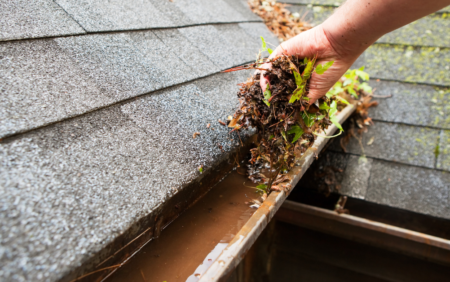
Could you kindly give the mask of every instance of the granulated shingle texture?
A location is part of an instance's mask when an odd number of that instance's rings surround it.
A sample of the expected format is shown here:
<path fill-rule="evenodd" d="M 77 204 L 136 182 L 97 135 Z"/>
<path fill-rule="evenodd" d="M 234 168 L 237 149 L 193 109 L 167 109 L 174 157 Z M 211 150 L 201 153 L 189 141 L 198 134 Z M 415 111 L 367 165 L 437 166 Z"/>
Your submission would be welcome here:
<path fill-rule="evenodd" d="M 223 48 L 228 45 L 218 31 L 216 27 L 208 25 L 209 26 L 199 26 L 183 28 L 179 29 L 180 33 L 187 38 L 190 42 L 192 44 L 198 48 L 216 65 L 222 70 L 235 66 L 242 63 L 239 59 L 240 59 L 240 54 L 234 53 L 231 48 Z"/>
<path fill-rule="evenodd" d="M 193 44 L 190 43 L 187 38 L 182 35 L 177 29 L 170 29 L 166 30 L 158 30 L 154 31 L 155 35 L 165 44 L 170 51 L 178 56 L 182 62 L 191 67 L 191 71 L 200 77 L 215 73 L 220 71 L 220 68 L 213 63 L 202 51 Z"/>
<path fill-rule="evenodd" d="M 208 0 L 177 0 L 179 1 L 174 1 L 175 5 L 187 15 L 191 20 L 193 22 L 197 24 L 204 23 L 234 22 L 246 21 L 248 19 L 234 9 L 223 0 L 212 1 Z"/>
<path fill-rule="evenodd" d="M 174 85 L 197 78 L 198 76 L 192 68 L 179 58 L 177 53 L 173 52 L 152 32 L 148 31 L 138 32 L 127 33 L 126 35 L 131 42 L 135 50 L 136 50 L 143 56 L 142 65 L 147 68 L 156 68 L 161 71 L 158 75 L 158 79 L 164 87 Z"/>
<path fill-rule="evenodd" d="M 0 100 L 5 107 L 0 108 L 0 137 L 18 133 L 71 117 L 130 98 L 218 72 L 223 69 L 253 60 L 259 44 L 246 37 L 246 33 L 236 24 L 219 27 L 219 31 L 213 26 L 206 26 L 189 28 L 211 31 L 207 34 L 196 33 L 203 41 L 194 45 L 177 29 L 108 34 L 100 34 L 42 40 L 4 43 L 0 45 L 0 89 L 2 94 Z"/>
<path fill-rule="evenodd" d="M 448 171 L 450 171 L 450 130 L 442 130 L 440 136 L 439 149 L 438 147 L 436 151 L 435 149 L 435 153 L 437 156 L 437 162 L 436 164 L 437 168 Z"/>
<path fill-rule="evenodd" d="M 227 158 L 232 151 L 254 131 L 229 134 L 230 129 L 219 124 L 218 120 L 226 120 L 237 104 L 237 84 L 245 81 L 250 72 L 215 74 L 221 70 L 252 61 L 260 45 L 259 35 L 269 32 L 262 24 L 245 29 L 236 23 L 219 26 L 208 25 L 177 29 L 169 28 L 208 22 L 228 23 L 255 20 L 254 16 L 240 0 L 217 1 L 201 0 L 172 2 L 151 0 L 127 1 L 57 0 L 59 6 L 52 1 L 11 2 L 0 4 L 8 9 L 7 26 L 2 25 L 0 40 L 30 37 L 53 36 L 57 38 L 0 43 L 0 192 L 0 281 L 57 281 L 87 262 L 91 262 L 110 250 L 105 247 L 120 236 L 133 236 L 140 219 L 149 217 L 174 194 L 203 177 L 197 169 L 203 164 L 205 172 L 216 169 L 219 162 Z M 29 20 L 9 30 L 17 18 Z M 85 34 L 82 26 L 88 31 L 97 34 Z M 84 33 L 80 36 L 57 36 Z M 194 132 L 200 132 L 199 136 L 193 138 Z"/>
<path fill-rule="evenodd" d="M 160 27 L 170 27 L 177 26 L 169 18 L 160 11 L 148 0 L 137 0 L 133 1 L 119 0 L 82 0 L 78 1 L 70 0 L 56 0 L 56 2 L 88 32 L 139 29 L 144 29 Z"/>
<path fill-rule="evenodd" d="M 226 43 L 229 49 L 232 50 L 234 56 L 237 56 L 238 60 L 245 62 L 255 61 L 257 54 L 258 50 L 261 46 L 261 40 L 253 40 L 253 38 L 249 38 L 248 34 L 240 27 L 237 25 L 217 25 L 216 28 L 223 39 Z"/>
<path fill-rule="evenodd" d="M 37 127 L 88 111 L 106 104 L 112 103 L 113 99 L 102 92 L 94 80 L 85 75 L 76 62 L 59 47 L 54 40 L 40 40 L 36 41 L 15 42 L 0 44 L 0 105 L 0 138 L 9 135 Z"/>
<path fill-rule="evenodd" d="M 425 167 L 434 168 L 435 162 L 435 157 L 434 150 L 438 143 L 438 138 L 440 131 L 436 129 L 418 127 L 400 124 L 380 122 L 376 122 L 375 125 L 371 126 L 369 131 L 363 134 L 361 139 L 362 147 L 356 138 L 351 138 L 349 143 L 346 148 L 349 153 L 360 155 L 364 154 L 369 157 Z M 338 151 L 342 151 L 338 139 L 329 147 L 333 150 Z M 372 144 L 368 145 L 369 141 L 373 138 Z"/>
<path fill-rule="evenodd" d="M 346 168 L 344 172 L 343 179 L 341 184 L 341 188 L 339 192 L 350 197 L 364 199 L 366 194 L 369 182 L 371 168 L 372 168 L 373 159 L 357 156 L 349 155 L 348 162 Z"/>
<path fill-rule="evenodd" d="M 236 91 L 211 95 L 204 92 L 193 83 L 160 92 L 32 132 L 0 144 L 0 217 L 2 224 L 0 228 L 1 263 L 0 280 L 14 281 L 57 280 L 67 272 L 94 255 L 120 234 L 129 229 L 140 218 L 147 215 L 185 185 L 199 178 L 198 166 L 203 164 L 206 171 L 214 168 L 218 161 L 226 157 L 239 141 L 237 135 L 228 133 L 229 129 L 219 124 L 217 119 L 225 119 L 233 105 L 237 103 Z M 231 74 L 219 74 L 214 79 L 196 82 L 205 89 L 231 89 L 228 85 L 234 85 L 242 81 L 242 76 Z M 191 138 L 194 132 L 202 133 L 196 139 Z M 241 132 L 241 138 L 245 139 L 247 135 Z M 205 126 L 211 122 L 211 129 Z M 223 146 L 223 152 L 217 145 Z"/>
<path fill-rule="evenodd" d="M 260 45 L 261 40 L 261 36 L 264 38 L 267 43 L 268 47 L 274 49 L 279 45 L 279 41 L 277 37 L 271 33 L 263 23 L 240 23 L 239 25 L 254 41 L 259 43 Z M 265 53 L 264 51 L 263 56 L 267 56 L 269 55 L 266 51 Z"/>
<path fill-rule="evenodd" d="M 9 0 L 0 2 L 0 41 L 18 39 L 45 37 L 66 35 L 77 34 L 81 34 L 85 33 L 82 27 L 75 21 L 62 9 L 55 3 L 50 0 Z"/>
<path fill-rule="evenodd" d="M 251 21 L 262 21 L 262 19 L 252 12 L 249 8 L 248 1 L 246 0 L 224 0 L 225 2 L 242 15 L 248 20 Z"/>
<path fill-rule="evenodd" d="M 450 187 L 450 173 L 445 172 L 382 161 L 373 160 L 369 185 L 366 195 L 366 200 L 381 204 L 413 211 L 434 216 L 450 219 L 450 203 L 449 199 Z"/>
<path fill-rule="evenodd" d="M 136 50 L 132 44 L 128 34 L 122 33 L 115 34 L 99 34 L 76 37 L 61 38 L 55 39 L 59 46 L 74 59 L 86 75 L 95 81 L 110 97 L 116 101 L 160 88 L 164 82 L 163 77 L 162 62 L 151 65 L 144 64 L 142 54 Z"/>
<path fill-rule="evenodd" d="M 450 47 L 450 40 L 447 36 L 443 36 L 450 28 L 450 19 L 448 18 L 448 14 L 436 14 L 428 16 L 422 18 L 399 29 L 393 31 L 381 37 L 377 42 L 384 43 L 391 43 L 411 45 L 426 46 Z"/>
<path fill-rule="evenodd" d="M 380 104 L 370 109 L 370 117 L 376 120 L 404 123 L 414 125 L 419 125 L 444 128 L 450 128 L 450 91 L 446 88 L 429 86 L 425 85 L 410 84 L 388 81 L 379 81 L 371 80 L 370 85 L 376 90 L 375 94 L 385 98 L 373 98 Z"/>
<path fill-rule="evenodd" d="M 450 86 L 450 77 L 448 73 L 450 69 L 450 49 L 442 49 L 438 47 L 426 47 L 416 48 L 412 46 L 393 46 L 385 44 L 376 44 L 368 48 L 358 59 L 351 68 L 358 68 L 362 66 L 366 66 L 366 70 L 372 77 L 390 80 L 393 79 L 413 83 L 424 83 L 432 85 L 445 86 Z"/>
<path fill-rule="evenodd" d="M 195 24 L 195 22 L 189 17 L 188 13 L 186 13 L 183 7 L 179 7 L 178 5 L 178 1 L 167 1 L 153 0 L 149 0 L 155 8 L 162 12 L 167 18 L 177 26 L 182 26 Z"/>

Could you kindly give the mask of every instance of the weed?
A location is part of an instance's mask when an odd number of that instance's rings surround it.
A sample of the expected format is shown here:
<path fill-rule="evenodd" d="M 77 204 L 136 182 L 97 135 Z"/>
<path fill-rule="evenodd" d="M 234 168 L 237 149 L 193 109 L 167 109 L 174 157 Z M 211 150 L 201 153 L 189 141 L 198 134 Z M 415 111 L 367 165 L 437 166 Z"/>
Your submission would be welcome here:
<path fill-rule="evenodd" d="M 313 72 L 323 74 L 334 63 L 332 62 L 314 67 L 317 58 L 298 58 L 293 56 L 281 55 L 271 60 L 272 66 L 267 75 L 271 86 L 263 92 L 260 86 L 260 78 L 258 74 L 248 79 L 246 83 L 242 83 L 238 96 L 240 105 L 227 125 L 237 131 L 253 127 L 258 130 L 258 141 L 256 147 L 251 150 L 251 156 L 248 173 L 251 180 L 257 184 L 256 189 L 262 193 L 268 193 L 273 190 L 280 190 L 287 189 L 288 178 L 284 176 L 295 164 L 302 155 L 314 142 L 317 135 L 321 135 L 330 125 L 334 124 L 342 131 L 342 127 L 338 122 L 336 117 L 338 110 L 349 103 L 336 92 L 319 99 L 318 104 L 310 104 L 308 96 L 310 79 Z M 228 70 L 233 71 L 243 69 L 259 69 L 264 60 L 260 58 L 262 51 L 268 48 L 262 37 L 262 48 L 255 63 Z"/>

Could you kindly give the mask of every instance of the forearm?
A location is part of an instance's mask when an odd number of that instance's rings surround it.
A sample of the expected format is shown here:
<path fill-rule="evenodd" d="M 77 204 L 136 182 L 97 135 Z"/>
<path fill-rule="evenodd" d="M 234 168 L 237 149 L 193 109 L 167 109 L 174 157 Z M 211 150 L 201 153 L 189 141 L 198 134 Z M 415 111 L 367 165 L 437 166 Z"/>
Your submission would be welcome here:
<path fill-rule="evenodd" d="M 325 34 L 335 50 L 343 56 L 353 55 L 358 56 L 369 46 L 375 42 L 378 38 L 391 31 L 438 10 L 450 4 L 450 0 L 352 0 L 348 0 L 345 4 L 340 7 L 333 15 L 322 24 Z"/>

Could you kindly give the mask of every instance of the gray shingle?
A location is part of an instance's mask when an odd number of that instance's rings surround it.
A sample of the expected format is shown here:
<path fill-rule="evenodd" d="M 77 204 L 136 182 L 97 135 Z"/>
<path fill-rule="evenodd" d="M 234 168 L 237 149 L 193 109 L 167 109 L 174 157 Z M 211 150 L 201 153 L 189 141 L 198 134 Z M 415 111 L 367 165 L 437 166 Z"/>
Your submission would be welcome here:
<path fill-rule="evenodd" d="M 220 69 L 198 48 L 193 44 L 188 41 L 178 30 L 174 29 L 155 30 L 154 32 L 164 43 L 171 51 L 171 52 L 175 54 L 186 64 L 191 67 L 192 71 L 198 75 L 199 77 L 204 76 L 220 71 Z"/>
<path fill-rule="evenodd" d="M 365 198 L 369 182 L 370 173 L 372 166 L 373 160 L 374 159 L 350 155 L 347 164 L 344 174 L 341 186 L 340 193 L 354 198 L 358 198 L 363 199 Z"/>
<path fill-rule="evenodd" d="M 441 35 L 444 33 L 450 28 L 450 21 L 446 14 L 435 14 L 425 17 L 389 33 L 377 40 L 377 43 L 399 44 L 410 45 L 440 47 L 450 47 L 450 39 Z M 294 5 L 286 7 L 286 8 L 293 13 L 297 13 L 307 22 L 315 26 L 325 21 L 333 12 L 336 8 L 327 6 Z"/>
<path fill-rule="evenodd" d="M 252 70 L 247 70 L 245 71 L 232 72 L 227 75 L 217 75 L 213 76 L 200 80 L 193 82 L 204 94 L 208 99 L 212 99 L 218 108 L 222 109 L 221 115 L 224 120 L 226 117 L 233 114 L 235 110 L 238 105 L 237 94 L 239 88 L 238 84 L 246 81 L 252 74 Z M 213 125 L 218 125 L 217 121 L 214 121 Z"/>
<path fill-rule="evenodd" d="M 439 152 L 437 162 L 437 168 L 442 169 L 448 171 L 450 171 L 450 130 L 442 130 L 440 136 Z"/>
<path fill-rule="evenodd" d="M 410 46 L 395 46 L 383 44 L 375 44 L 368 48 L 355 63 L 353 67 L 366 66 L 366 70 L 372 77 L 393 80 L 400 80 L 410 82 L 424 83 L 428 84 L 450 86 L 450 77 L 448 73 L 450 69 L 450 49 L 444 49 L 427 47 L 417 48 Z"/>
<path fill-rule="evenodd" d="M 224 0 L 227 4 L 244 16 L 246 20 L 251 21 L 262 21 L 262 19 L 252 12 L 249 7 L 248 2 L 245 0 Z"/>
<path fill-rule="evenodd" d="M 158 77 L 164 87 L 178 84 L 199 77 L 192 68 L 184 63 L 184 61 L 179 58 L 176 53 L 172 52 L 153 32 L 147 31 L 137 32 L 127 33 L 126 36 L 130 38 L 134 48 L 140 52 L 143 57 L 142 66 L 143 64 L 146 68 L 151 66 L 161 71 L 160 77 Z"/>
<path fill-rule="evenodd" d="M 160 64 L 146 64 L 142 54 L 136 50 L 132 44 L 128 34 L 100 34 L 77 37 L 59 38 L 55 40 L 61 48 L 65 51 L 75 60 L 86 75 L 92 79 L 115 101 L 117 101 L 128 98 L 157 89 L 162 87 L 165 82 L 164 70 L 158 68 Z"/>
<path fill-rule="evenodd" d="M 450 219 L 450 204 L 449 200 L 450 184 L 450 174 L 448 173 L 405 165 L 397 164 L 389 162 L 374 160 L 373 162 L 369 184 L 369 188 L 366 195 L 366 200 L 381 204 L 413 211 L 424 214 Z"/>
<path fill-rule="evenodd" d="M 381 122 L 376 122 L 375 125 L 371 126 L 368 131 L 362 135 L 362 143 L 366 156 L 381 159 L 432 168 L 434 168 L 435 160 L 434 151 L 438 141 L 439 130 L 427 128 Z M 347 147 L 347 151 L 354 154 L 362 155 L 362 150 L 358 141 L 352 137 Z M 338 140 L 331 145 L 334 151 L 342 151 Z M 372 138 L 374 139 L 372 145 L 366 145 Z"/>
<path fill-rule="evenodd" d="M 228 48 L 232 49 L 234 54 L 239 58 L 239 61 L 246 62 L 254 61 L 255 60 L 261 45 L 259 42 L 252 40 L 248 40 L 248 35 L 242 28 L 237 25 L 217 25 L 216 28 L 219 32 L 221 36 L 226 43 Z"/>
<path fill-rule="evenodd" d="M 269 30 L 265 25 L 264 23 L 240 23 L 239 25 L 260 47 L 261 41 L 260 37 L 262 36 L 265 40 L 266 41 L 269 48 L 275 49 L 279 44 L 280 43 L 277 37 L 272 33 Z M 269 54 L 266 52 L 265 57 Z"/>
<path fill-rule="evenodd" d="M 447 14 L 434 14 L 418 20 L 383 36 L 376 42 L 385 43 L 389 43 L 410 45 L 429 46 L 450 47 L 450 39 L 446 36 L 441 36 L 450 30 L 450 21 Z"/>
<path fill-rule="evenodd" d="M 174 2 L 178 8 L 184 12 L 195 24 L 204 23 L 234 22 L 246 21 L 247 19 L 236 10 L 222 0 L 211 1 L 209 0 L 178 0 Z"/>
<path fill-rule="evenodd" d="M 373 119 L 392 122 L 397 122 L 415 125 L 420 125 L 444 128 L 450 128 L 450 93 L 448 89 L 429 86 L 406 83 L 382 81 L 378 81 L 371 80 L 370 85 L 376 89 L 375 94 L 382 96 L 392 95 L 392 98 L 373 98 L 379 102 L 379 106 L 370 109 L 370 115 Z"/>
<path fill-rule="evenodd" d="M 239 55 L 233 52 L 232 48 L 228 48 L 227 42 L 224 40 L 218 31 L 214 26 L 209 25 L 207 26 L 200 26 L 190 27 L 178 29 L 182 35 L 186 37 L 190 42 L 192 44 L 198 48 L 216 65 L 222 70 L 244 63 L 240 58 Z"/>
<path fill-rule="evenodd" d="M 176 25 L 165 15 L 153 6 L 149 0 L 137 0 L 132 2 L 124 0 L 82 0 L 78 1 L 70 0 L 55 0 L 59 5 L 80 24 L 82 25 L 84 29 L 90 32 L 118 30 L 143 29 L 161 27 L 172 27 Z"/>
<path fill-rule="evenodd" d="M 190 21 L 195 24 L 208 23 L 212 21 L 213 19 L 206 7 L 205 7 L 201 4 L 200 0 L 178 0 L 180 1 L 175 1 L 173 2 L 176 7 L 183 12 Z"/>
<path fill-rule="evenodd" d="M 166 15 L 175 25 L 176 26 L 180 26 L 191 25 L 195 23 L 189 16 L 184 9 L 178 5 L 178 1 L 167 1 L 153 0 L 149 0 L 157 9 Z"/>
<path fill-rule="evenodd" d="M 6 107 L 1 108 L 0 137 L 28 130 L 80 114 L 149 92 L 212 74 L 229 67 L 244 63 L 252 59 L 251 52 L 252 48 L 238 48 L 234 44 L 251 42 L 237 25 L 225 25 L 219 33 L 214 26 L 207 26 L 187 28 L 197 30 L 196 35 L 204 41 L 198 41 L 195 36 L 193 44 L 176 29 L 167 29 L 156 31 L 157 37 L 153 31 L 139 31 L 127 33 L 103 34 L 58 38 L 52 40 L 6 43 L 0 45 L 1 60 L 0 77 L 2 95 L 0 99 Z M 232 38 L 230 32 L 235 32 L 243 42 L 237 42 Z M 218 63 L 221 67 L 216 66 L 212 61 Z M 210 31 L 205 34 L 202 30 Z"/>
<path fill-rule="evenodd" d="M 174 175 L 184 175 L 183 171 L 195 172 L 198 166 L 203 165 L 207 171 L 224 155 L 217 144 L 222 145 L 225 151 L 230 152 L 239 142 L 237 136 L 229 134 L 230 129 L 219 124 L 218 119 L 226 120 L 227 115 L 232 113 L 230 105 L 237 104 L 237 97 L 228 93 L 221 93 L 214 96 L 201 92 L 199 88 L 194 85 L 190 85 L 148 96 L 135 102 L 128 103 L 120 108 L 138 126 L 149 133 L 148 142 L 152 143 L 156 142 L 164 149 L 164 153 L 174 161 L 170 168 Z M 201 133 L 195 139 L 191 136 L 196 132 Z M 180 178 L 184 182 L 191 181 L 192 177 L 186 179 Z M 231 142 L 230 137 L 235 139 Z M 209 122 L 211 127 L 207 128 Z"/>
<path fill-rule="evenodd" d="M 205 94 L 193 83 L 136 99 L 125 104 L 117 105 L 22 135 L 18 138 L 0 143 L 0 222 L 0 237 L 3 254 L 0 281 L 15 281 L 57 280 L 68 271 L 89 259 L 109 243 L 136 223 L 138 219 L 149 214 L 164 201 L 171 197 L 184 185 L 199 178 L 198 165 L 205 164 L 205 172 L 227 155 L 237 142 L 237 136 L 227 134 L 229 129 L 215 122 L 229 112 L 221 106 L 236 104 L 237 98 L 227 93 L 211 95 Z M 218 81 L 229 81 L 230 74 L 219 74 L 211 83 Z M 196 131 L 202 134 L 195 139 L 191 136 Z M 209 121 L 216 130 L 205 128 Z M 217 147 L 218 142 L 223 146 L 224 153 Z M 241 137 L 245 138 L 246 134 L 241 133 Z"/>
<path fill-rule="evenodd" d="M 0 41 L 18 39 L 45 37 L 67 35 L 86 33 L 72 18 L 70 18 L 64 10 L 60 8 L 57 4 L 50 0 L 9 0 L 0 2 Z"/>
<path fill-rule="evenodd" d="M 115 101 L 96 86 L 95 81 L 84 74 L 74 61 L 52 40 L 39 40 L 37 41 L 29 41 L 5 43 L 0 45 L 0 105 L 0 138 L 5 136 L 37 127 L 85 112 Z"/>

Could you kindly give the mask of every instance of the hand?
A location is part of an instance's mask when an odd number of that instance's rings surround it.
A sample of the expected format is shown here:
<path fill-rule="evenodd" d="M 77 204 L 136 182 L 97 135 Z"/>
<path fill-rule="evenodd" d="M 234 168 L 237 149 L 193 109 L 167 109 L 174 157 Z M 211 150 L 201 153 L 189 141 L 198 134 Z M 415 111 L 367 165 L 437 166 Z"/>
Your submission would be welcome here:
<path fill-rule="evenodd" d="M 317 54 L 317 64 L 323 64 L 334 60 L 334 64 L 323 74 L 313 73 L 310 82 L 310 90 L 308 96 L 312 102 L 325 95 L 330 88 L 334 85 L 359 56 L 366 49 L 384 34 L 440 9 L 450 4 L 450 0 L 436 0 L 432 1 L 422 0 L 387 0 L 383 1 L 363 0 L 348 0 L 339 8 L 322 24 L 300 34 L 283 43 L 271 54 L 270 59 L 282 54 L 311 58 Z M 266 90 L 267 81 L 262 72 L 260 82 L 262 90 Z M 264 64 L 261 68 L 270 69 L 270 64 Z"/>
<path fill-rule="evenodd" d="M 289 55 L 294 55 L 302 58 L 306 57 L 311 58 L 317 54 L 317 64 L 324 64 L 330 61 L 334 61 L 333 65 L 324 73 L 320 75 L 314 72 L 311 77 L 308 98 L 309 96 L 311 104 L 326 94 L 329 90 L 342 76 L 350 67 L 361 53 L 344 52 L 344 50 L 341 52 L 334 47 L 328 38 L 323 26 L 319 25 L 294 37 L 284 42 L 274 50 L 269 59 L 275 58 L 278 55 L 284 54 Z M 260 84 L 263 91 L 265 91 L 268 81 L 261 72 Z M 270 69 L 272 64 L 266 63 L 260 68 Z"/>

